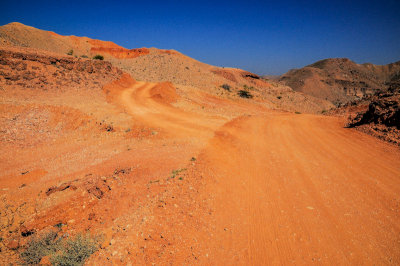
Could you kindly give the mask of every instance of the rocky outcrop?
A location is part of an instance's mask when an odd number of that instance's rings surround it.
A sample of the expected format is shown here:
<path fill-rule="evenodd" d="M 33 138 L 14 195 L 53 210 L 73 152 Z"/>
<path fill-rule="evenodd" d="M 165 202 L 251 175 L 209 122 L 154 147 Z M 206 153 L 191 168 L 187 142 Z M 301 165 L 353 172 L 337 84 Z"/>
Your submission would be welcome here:
<path fill-rule="evenodd" d="M 387 90 L 377 93 L 370 98 L 370 102 L 366 110 L 358 113 L 355 117 L 349 119 L 348 127 L 356 127 L 366 132 L 379 137 L 385 140 L 399 144 L 400 144 L 400 87 L 392 87 Z"/>
<path fill-rule="evenodd" d="M 400 130 L 400 88 L 395 89 L 391 88 L 387 91 L 376 94 L 377 99 L 372 101 L 369 105 L 368 110 L 365 112 L 360 113 L 353 119 L 351 121 L 349 125 L 352 127 L 373 123 L 378 124 L 382 124 L 389 127 L 395 127 Z"/>

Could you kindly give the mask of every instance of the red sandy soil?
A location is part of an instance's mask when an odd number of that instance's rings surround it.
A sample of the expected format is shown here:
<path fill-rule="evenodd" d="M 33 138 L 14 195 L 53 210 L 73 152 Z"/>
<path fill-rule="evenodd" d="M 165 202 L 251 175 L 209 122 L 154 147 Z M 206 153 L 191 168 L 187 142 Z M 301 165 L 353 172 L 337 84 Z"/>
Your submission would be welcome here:
<path fill-rule="evenodd" d="M 0 93 L 1 104 L 0 203 L 1 264 L 17 263 L 18 254 L 32 237 L 61 224 L 60 236 L 69 237 L 81 232 L 103 236 L 101 248 L 87 261 L 88 265 L 210 264 L 215 265 L 246 264 L 260 265 L 271 264 L 383 264 L 396 265 L 400 264 L 399 227 L 400 187 L 400 153 L 399 148 L 352 129 L 343 128 L 343 118 L 271 110 L 257 100 L 219 97 L 191 87 L 176 88 L 174 84 L 138 81 L 103 62 L 66 57 L 58 59 L 58 67 L 45 59 L 54 57 L 50 54 L 13 48 L 2 54 Z M 87 86 L 75 89 L 77 78 L 87 82 Z M 26 61 L 13 55 L 25 54 Z M 56 85 L 65 79 L 66 85 Z"/>

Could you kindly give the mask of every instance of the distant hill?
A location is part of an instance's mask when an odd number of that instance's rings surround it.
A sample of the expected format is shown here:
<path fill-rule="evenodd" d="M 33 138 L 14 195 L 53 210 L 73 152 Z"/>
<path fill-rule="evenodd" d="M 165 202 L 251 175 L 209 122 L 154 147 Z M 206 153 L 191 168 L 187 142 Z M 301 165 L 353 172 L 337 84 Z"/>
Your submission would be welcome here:
<path fill-rule="evenodd" d="M 391 85 L 395 83 L 399 83 L 400 77 L 400 61 L 386 65 L 374 65 L 369 63 L 363 64 L 358 64 L 346 58 L 334 58 L 319 61 L 315 63 L 299 69 L 294 69 L 281 76 L 280 81 L 289 86 L 296 91 L 302 92 L 322 99 L 328 100 L 337 105 L 361 98 L 365 95 L 371 95 L 382 89 L 386 89 Z"/>

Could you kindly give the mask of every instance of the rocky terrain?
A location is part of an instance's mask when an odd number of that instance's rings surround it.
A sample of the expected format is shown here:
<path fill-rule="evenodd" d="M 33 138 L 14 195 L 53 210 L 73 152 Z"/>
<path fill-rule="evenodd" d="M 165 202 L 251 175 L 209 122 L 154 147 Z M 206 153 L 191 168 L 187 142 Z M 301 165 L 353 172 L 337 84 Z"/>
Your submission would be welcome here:
<path fill-rule="evenodd" d="M 221 68 L 205 64 L 182 54 L 176 51 L 151 48 L 127 49 L 110 42 L 90 39 L 86 37 L 62 36 L 53 32 L 41 30 L 18 23 L 11 23 L 0 27 L 0 45 L 10 45 L 20 47 L 27 47 L 44 50 L 64 55 L 70 53 L 71 57 L 92 57 L 98 53 L 115 66 L 128 73 L 134 78 L 141 81 L 154 82 L 168 81 L 183 89 L 189 86 L 188 90 L 196 89 L 215 96 L 236 99 L 240 90 L 250 90 L 254 100 L 269 108 L 310 113 L 317 113 L 334 107 L 331 103 L 325 100 L 293 91 L 291 88 L 276 83 L 272 85 L 256 75 L 243 70 L 230 68 Z M 220 87 L 225 84 L 229 85 L 229 91 Z"/>
<path fill-rule="evenodd" d="M 0 28 L 0 201 L 0 264 L 81 265 L 207 265 L 326 264 L 349 265 L 377 264 L 398 265 L 400 261 L 399 233 L 400 153 L 398 147 L 343 125 L 348 121 L 347 109 L 354 113 L 352 124 L 360 129 L 365 123 L 373 128 L 382 126 L 398 130 L 398 89 L 363 98 L 361 103 L 332 111 L 338 114 L 328 116 L 317 114 L 334 106 L 330 102 L 297 92 L 273 79 L 266 79 L 244 70 L 214 67 L 197 61 L 174 51 L 166 51 L 153 48 L 125 49 L 112 43 L 42 31 L 15 22 Z M 103 54 L 106 60 L 91 59 L 96 54 Z"/>
<path fill-rule="evenodd" d="M 366 96 L 359 100 L 348 103 L 337 109 L 332 109 L 329 113 L 334 115 L 338 115 L 348 117 L 347 127 L 356 128 L 368 134 L 375 136 L 384 140 L 398 144 L 400 144 L 400 86 L 391 85 L 393 86 L 385 90 L 377 91 L 375 94 Z"/>
<path fill-rule="evenodd" d="M 337 106 L 355 100 L 359 99 L 367 95 L 371 95 L 380 90 L 386 89 L 394 83 L 398 82 L 400 73 L 400 61 L 388 65 L 358 64 L 346 58 L 335 58 L 322 60 L 315 63 L 299 69 L 294 69 L 281 76 L 280 81 L 287 85 L 293 89 L 318 98 L 328 100 Z"/>

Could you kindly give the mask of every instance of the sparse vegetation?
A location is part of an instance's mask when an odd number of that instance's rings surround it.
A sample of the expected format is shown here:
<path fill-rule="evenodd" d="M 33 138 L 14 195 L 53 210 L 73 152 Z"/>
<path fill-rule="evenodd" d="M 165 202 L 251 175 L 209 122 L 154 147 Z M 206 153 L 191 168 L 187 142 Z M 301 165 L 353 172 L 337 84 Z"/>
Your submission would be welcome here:
<path fill-rule="evenodd" d="M 57 233 L 52 231 L 43 235 L 39 237 L 37 236 L 33 237 L 29 243 L 24 251 L 20 253 L 20 257 L 24 263 L 24 264 L 29 265 L 38 265 L 42 257 L 47 256 L 51 254 L 55 254 L 59 250 L 60 244 L 60 239 L 57 239 Z"/>
<path fill-rule="evenodd" d="M 73 50 L 72 49 L 68 51 L 67 55 L 73 55 Z"/>
<path fill-rule="evenodd" d="M 296 111 L 295 114 L 301 114 L 301 112 Z"/>
<path fill-rule="evenodd" d="M 225 90 L 230 91 L 231 87 L 231 86 L 225 83 L 226 84 L 221 85 L 221 89 L 222 88 Z"/>
<path fill-rule="evenodd" d="M 98 54 L 94 56 L 93 59 L 98 60 L 104 60 L 104 56 Z"/>
<path fill-rule="evenodd" d="M 86 55 L 81 55 L 82 58 L 88 58 L 88 56 Z"/>
<path fill-rule="evenodd" d="M 240 90 L 238 93 L 239 96 L 243 98 L 253 98 L 253 94 L 252 96 L 248 91 L 244 90 Z"/>
<path fill-rule="evenodd" d="M 252 86 L 248 87 L 246 84 L 243 86 L 244 90 L 254 90 L 254 87 Z"/>
<path fill-rule="evenodd" d="M 170 178 L 174 178 L 180 173 L 188 169 L 184 168 L 181 168 L 183 169 L 177 169 L 172 171 L 171 174 Z"/>
<path fill-rule="evenodd" d="M 281 96 L 277 96 L 277 100 L 278 98 L 279 100 L 283 97 Z"/>
<path fill-rule="evenodd" d="M 92 238 L 88 235 L 78 235 L 74 238 L 70 239 L 64 239 L 57 236 L 57 232 L 53 231 L 39 236 L 35 236 L 27 245 L 26 249 L 20 253 L 20 257 L 24 265 L 38 265 L 43 257 L 48 256 L 52 265 L 83 265 L 86 259 L 88 258 L 98 249 L 97 240 Z"/>

